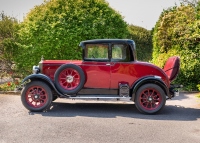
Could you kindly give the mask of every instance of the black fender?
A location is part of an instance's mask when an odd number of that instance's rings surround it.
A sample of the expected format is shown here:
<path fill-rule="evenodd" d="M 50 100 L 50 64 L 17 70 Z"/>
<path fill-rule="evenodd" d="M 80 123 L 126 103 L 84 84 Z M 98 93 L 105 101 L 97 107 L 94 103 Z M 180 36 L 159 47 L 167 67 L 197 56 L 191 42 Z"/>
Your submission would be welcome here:
<path fill-rule="evenodd" d="M 145 77 L 136 81 L 132 86 L 131 88 L 132 90 L 132 96 L 131 100 L 135 101 L 133 100 L 135 100 L 135 95 L 138 89 L 143 85 L 147 83 L 153 83 L 159 85 L 163 90 L 168 97 L 171 98 L 171 96 L 169 92 L 169 90 L 165 83 L 162 81 L 161 77 L 157 76 L 148 76 L 150 77 Z"/>
<path fill-rule="evenodd" d="M 65 96 L 66 98 L 66 96 L 57 90 L 55 86 L 53 81 L 47 76 L 43 74 L 32 74 L 26 77 L 22 80 L 22 84 L 23 84 L 30 79 L 31 80 L 39 80 L 43 81 L 52 88 L 54 89 L 57 94 L 61 96 Z"/>

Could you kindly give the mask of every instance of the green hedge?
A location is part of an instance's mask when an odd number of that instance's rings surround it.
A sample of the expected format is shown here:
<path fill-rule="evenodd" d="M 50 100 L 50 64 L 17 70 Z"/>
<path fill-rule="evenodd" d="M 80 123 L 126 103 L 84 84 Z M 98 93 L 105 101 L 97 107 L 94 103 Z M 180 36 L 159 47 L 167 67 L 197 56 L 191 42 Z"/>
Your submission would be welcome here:
<path fill-rule="evenodd" d="M 166 60 L 171 56 L 175 55 L 180 56 L 181 60 L 181 68 L 179 76 L 175 82 L 179 83 L 184 85 L 186 90 L 197 90 L 197 86 L 200 82 L 200 25 L 200 16 L 199 18 L 200 12 L 199 8 L 200 6 L 200 1 L 196 7 L 189 5 L 182 5 L 179 7 L 174 7 L 164 11 L 161 15 L 155 27 L 153 35 L 153 63 L 161 67 L 163 67 Z"/>
<path fill-rule="evenodd" d="M 13 73 L 14 67 L 14 58 L 16 55 L 16 48 L 15 44 L 16 40 L 16 34 L 19 27 L 19 25 L 17 19 L 10 17 L 6 15 L 2 12 L 0 14 L 0 77 L 4 76 L 8 76 L 8 73 Z"/>
<path fill-rule="evenodd" d="M 131 38 L 136 42 L 138 59 L 143 61 L 147 61 L 151 60 L 152 47 L 151 40 L 151 31 L 145 29 L 134 25 L 127 25 L 122 16 L 110 7 L 106 1 L 102 0 L 54 0 L 50 1 L 47 1 L 31 10 L 22 23 L 18 24 L 16 20 L 8 17 L 8 22 L 4 19 L 0 19 L 0 30 L 8 33 L 12 33 L 12 36 L 0 42 L 0 50 L 3 51 L 0 58 L 9 61 L 14 67 L 11 72 L 21 75 L 26 76 L 32 72 L 32 66 L 37 65 L 43 54 L 45 59 L 81 59 L 81 48 L 78 47 L 80 41 L 89 39 L 122 38 Z M 8 26 L 10 25 L 15 25 L 14 29 Z M 7 70 L 10 70 L 11 66 L 7 66 Z M 2 31 L 0 35 L 3 35 Z"/>
<path fill-rule="evenodd" d="M 31 71 L 32 66 L 38 64 L 43 54 L 45 59 L 81 59 L 82 51 L 80 47 L 78 47 L 80 41 L 92 39 L 109 38 L 127 38 L 128 34 L 127 25 L 124 21 L 122 16 L 117 12 L 111 8 L 105 0 L 50 0 L 52 1 L 47 1 L 43 4 L 36 7 L 30 11 L 22 24 L 20 30 L 18 34 L 20 40 L 18 44 L 20 55 L 15 59 L 17 66 L 21 69 L 30 69 Z"/>
<path fill-rule="evenodd" d="M 147 62 L 151 60 L 152 58 L 152 47 L 153 49 L 152 42 L 152 35 L 151 31 L 141 27 L 132 25 L 129 25 L 129 34 L 130 32 L 129 38 L 133 39 L 135 42 L 136 43 L 137 55 L 138 60 L 144 61 L 148 61 Z"/>

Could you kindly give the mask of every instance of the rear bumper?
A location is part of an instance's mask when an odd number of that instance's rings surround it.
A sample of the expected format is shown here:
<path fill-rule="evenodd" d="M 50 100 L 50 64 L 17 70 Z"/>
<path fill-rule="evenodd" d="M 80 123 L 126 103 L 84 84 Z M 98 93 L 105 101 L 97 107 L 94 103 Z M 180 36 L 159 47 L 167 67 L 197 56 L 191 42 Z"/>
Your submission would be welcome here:
<path fill-rule="evenodd" d="M 179 89 L 183 87 L 183 85 L 181 85 L 171 84 L 169 90 L 169 94 L 170 92 L 171 98 L 172 98 L 178 95 L 179 95 Z"/>

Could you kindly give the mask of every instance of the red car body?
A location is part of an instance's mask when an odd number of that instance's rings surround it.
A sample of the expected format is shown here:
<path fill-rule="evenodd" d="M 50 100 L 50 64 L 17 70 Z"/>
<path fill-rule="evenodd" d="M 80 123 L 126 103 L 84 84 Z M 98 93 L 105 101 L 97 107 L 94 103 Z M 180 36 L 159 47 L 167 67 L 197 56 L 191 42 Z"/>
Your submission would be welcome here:
<path fill-rule="evenodd" d="M 164 107 L 166 99 L 174 97 L 175 88 L 179 88 L 179 86 L 170 85 L 171 83 L 176 77 L 179 71 L 180 63 L 179 57 L 171 57 L 166 63 L 164 69 L 162 69 L 150 63 L 137 61 L 135 44 L 133 40 L 125 39 L 101 39 L 97 40 L 90 40 L 81 42 L 80 45 L 83 51 L 83 60 L 41 60 L 38 66 L 33 67 L 34 74 L 28 76 L 22 81 L 32 80 L 24 88 L 22 94 L 22 103 L 28 110 L 35 111 L 41 111 L 45 109 L 50 105 L 51 101 L 58 97 L 71 98 L 113 98 L 118 100 L 122 98 L 129 98 L 134 101 L 138 110 L 144 113 L 152 114 L 158 112 Z"/>
<path fill-rule="evenodd" d="M 146 62 L 134 61 L 126 63 L 122 62 L 98 62 L 84 61 L 80 61 L 60 60 L 62 61 L 56 60 L 57 61 L 51 60 L 44 60 L 46 61 L 41 61 L 42 66 L 43 65 L 42 69 L 42 73 L 48 76 L 54 81 L 54 75 L 56 71 L 61 65 L 66 64 L 74 64 L 80 66 L 83 70 L 87 78 L 85 84 L 84 83 L 84 88 L 97 88 L 114 89 L 118 89 L 118 83 L 122 82 L 126 82 L 128 83 L 130 87 L 134 85 L 135 82 L 141 78 L 152 76 L 156 75 L 161 77 L 163 82 L 168 86 L 166 87 L 170 87 L 170 81 L 164 71 L 158 67 L 152 64 Z"/>

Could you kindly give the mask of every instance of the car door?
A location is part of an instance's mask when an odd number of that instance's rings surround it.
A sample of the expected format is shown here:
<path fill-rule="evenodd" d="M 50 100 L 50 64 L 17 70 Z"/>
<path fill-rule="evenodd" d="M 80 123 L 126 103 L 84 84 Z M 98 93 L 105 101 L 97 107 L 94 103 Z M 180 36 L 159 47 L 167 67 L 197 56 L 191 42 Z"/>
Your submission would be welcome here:
<path fill-rule="evenodd" d="M 109 51 L 109 44 L 88 44 L 85 46 L 84 55 L 84 60 L 81 67 L 83 68 L 86 73 L 86 82 L 84 86 L 86 88 L 98 88 L 109 89 L 110 87 L 110 70 Z"/>
<path fill-rule="evenodd" d="M 117 44 L 112 44 L 111 48 L 112 50 L 111 66 L 111 76 L 110 80 L 111 80 L 110 84 L 110 88 L 112 89 L 116 89 L 119 87 L 119 83 L 128 83 L 130 87 L 133 81 L 134 81 L 136 77 L 133 75 L 135 74 L 134 65 L 130 55 L 130 49 L 128 45 L 126 44 L 121 43 Z"/>

